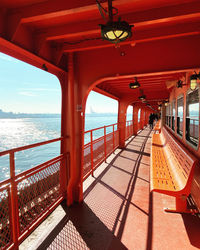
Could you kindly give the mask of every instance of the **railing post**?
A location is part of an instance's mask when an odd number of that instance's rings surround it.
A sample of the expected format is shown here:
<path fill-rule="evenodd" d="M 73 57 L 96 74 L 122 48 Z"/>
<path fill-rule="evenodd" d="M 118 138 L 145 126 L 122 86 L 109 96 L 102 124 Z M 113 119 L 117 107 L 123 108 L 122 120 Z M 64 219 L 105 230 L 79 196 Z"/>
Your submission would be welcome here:
<path fill-rule="evenodd" d="M 94 169 L 93 168 L 94 164 L 93 163 L 93 132 L 91 129 L 90 134 L 90 138 L 91 144 L 90 142 L 91 148 L 91 163 L 92 177 L 94 176 L 93 173 Z"/>
<path fill-rule="evenodd" d="M 18 249 L 19 247 L 18 239 L 19 237 L 19 216 L 18 203 L 17 190 L 17 186 L 15 180 L 15 167 L 14 152 L 12 152 L 9 154 L 10 158 L 10 169 L 11 187 L 11 203 L 12 225 L 12 233 L 13 237 L 14 249 Z"/>
<path fill-rule="evenodd" d="M 114 123 L 113 126 L 113 152 L 115 148 L 115 139 L 114 136 L 115 138 L 114 127 Z"/>
<path fill-rule="evenodd" d="M 104 148 L 105 158 L 105 162 L 106 160 L 106 126 L 104 126 Z"/>

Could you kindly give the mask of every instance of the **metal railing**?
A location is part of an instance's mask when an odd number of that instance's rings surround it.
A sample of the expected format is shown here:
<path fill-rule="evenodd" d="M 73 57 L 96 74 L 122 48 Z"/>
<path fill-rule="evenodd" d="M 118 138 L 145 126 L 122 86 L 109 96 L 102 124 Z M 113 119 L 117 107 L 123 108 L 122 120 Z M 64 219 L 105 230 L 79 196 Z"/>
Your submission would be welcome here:
<path fill-rule="evenodd" d="M 131 120 L 127 121 L 126 122 L 126 131 L 125 138 L 126 140 L 132 136 L 133 134 L 133 121 Z"/>
<path fill-rule="evenodd" d="M 46 162 L 21 173 L 16 175 L 15 170 L 15 153 L 21 151 L 51 143 L 60 141 L 64 138 L 59 138 L 47 141 L 0 152 L 0 156 L 9 155 L 10 167 L 10 178 L 4 181 L 0 182 L 0 249 L 17 248 L 27 235 L 34 230 L 37 225 L 43 221 L 46 216 L 51 213 L 54 208 L 58 206 L 63 199 L 62 187 L 60 185 L 61 181 L 60 180 L 61 177 L 60 172 L 66 157 L 64 155 L 60 155 Z"/>
<path fill-rule="evenodd" d="M 54 158 L 16 175 L 15 166 L 15 153 L 48 144 L 63 140 L 63 138 L 57 138 L 55 139 L 46 141 L 12 149 L 0 152 L 0 156 L 9 155 L 10 169 L 10 178 L 1 182 L 0 183 L 0 249 L 4 249 L 17 248 L 22 241 L 45 219 L 47 215 L 51 213 L 60 203 L 64 199 L 63 174 L 67 174 L 64 167 L 66 165 L 67 155 L 60 155 Z M 118 124 L 109 125 L 84 132 L 87 142 L 84 146 L 83 159 L 83 163 L 84 181 L 91 173 L 93 176 L 93 172 L 119 145 L 119 135 Z M 133 125 L 132 121 L 126 121 L 126 139 L 132 135 L 133 131 Z"/>
<path fill-rule="evenodd" d="M 93 176 L 93 171 L 115 150 L 119 145 L 119 135 L 118 124 L 113 124 L 111 125 L 110 125 L 90 130 L 84 132 L 84 137 L 86 138 L 90 138 L 89 142 L 84 145 L 83 160 L 83 177 L 84 181 L 91 173 Z"/>

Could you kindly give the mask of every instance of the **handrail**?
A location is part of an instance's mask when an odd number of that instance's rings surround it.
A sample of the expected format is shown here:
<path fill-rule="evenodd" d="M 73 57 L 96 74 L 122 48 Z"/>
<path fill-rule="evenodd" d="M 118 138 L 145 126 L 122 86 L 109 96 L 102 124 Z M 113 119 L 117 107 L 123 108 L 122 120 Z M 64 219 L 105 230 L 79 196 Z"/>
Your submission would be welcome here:
<path fill-rule="evenodd" d="M 100 127 L 89 130 L 88 130 L 83 133 L 88 133 L 92 131 L 101 130 L 99 129 L 104 129 L 105 126 L 106 128 L 109 127 L 113 126 L 114 125 L 114 126 L 119 124 L 118 123 L 114 123 L 116 124 L 112 124 Z"/>
<path fill-rule="evenodd" d="M 36 147 L 44 145 L 58 141 L 65 139 L 67 137 L 61 137 L 57 138 L 49 140 L 42 142 L 32 144 L 28 145 L 15 148 L 8 150 L 7 150 L 0 152 L 0 156 L 1 156 L 15 152 L 17 152 L 25 150 Z"/>

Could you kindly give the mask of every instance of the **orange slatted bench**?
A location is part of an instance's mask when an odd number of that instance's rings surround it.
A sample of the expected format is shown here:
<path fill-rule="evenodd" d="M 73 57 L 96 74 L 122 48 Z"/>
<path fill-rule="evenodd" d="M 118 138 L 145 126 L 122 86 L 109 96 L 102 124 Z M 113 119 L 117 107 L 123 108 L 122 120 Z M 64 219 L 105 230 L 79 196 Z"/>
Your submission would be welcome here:
<path fill-rule="evenodd" d="M 158 131 L 160 134 L 161 130 L 161 120 L 158 120 L 155 125 L 153 129 L 154 131 Z"/>
<path fill-rule="evenodd" d="M 151 181 L 151 191 L 157 192 L 176 197 L 176 205 L 175 209 L 166 208 L 165 211 L 170 212 L 180 212 L 189 213 L 190 211 L 187 207 L 187 198 L 191 192 L 191 185 L 192 183 L 194 170 L 197 163 L 197 159 L 184 147 L 176 140 L 173 137 L 166 129 L 164 126 L 160 134 L 153 134 L 152 138 L 151 159 L 151 167 L 150 171 Z"/>

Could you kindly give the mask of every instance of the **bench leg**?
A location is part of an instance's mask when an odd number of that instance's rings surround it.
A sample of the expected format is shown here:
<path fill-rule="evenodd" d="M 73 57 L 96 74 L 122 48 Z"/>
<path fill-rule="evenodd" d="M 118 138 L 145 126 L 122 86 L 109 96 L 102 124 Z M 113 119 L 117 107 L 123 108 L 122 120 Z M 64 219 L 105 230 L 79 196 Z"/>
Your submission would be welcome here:
<path fill-rule="evenodd" d="M 193 211 L 188 209 L 187 206 L 187 196 L 185 195 L 180 196 L 182 197 L 176 197 L 176 207 L 175 209 L 169 208 L 165 208 L 165 210 L 164 208 L 165 212 L 178 213 L 189 213 L 193 214 L 194 213 Z"/>

